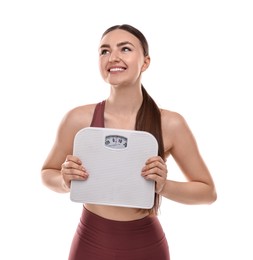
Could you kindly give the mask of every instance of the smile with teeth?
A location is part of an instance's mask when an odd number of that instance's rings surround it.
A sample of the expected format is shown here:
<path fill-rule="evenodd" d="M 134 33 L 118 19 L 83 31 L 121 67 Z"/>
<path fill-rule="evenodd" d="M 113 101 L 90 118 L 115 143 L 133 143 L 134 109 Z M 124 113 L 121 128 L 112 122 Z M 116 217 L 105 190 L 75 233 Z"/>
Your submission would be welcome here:
<path fill-rule="evenodd" d="M 112 72 L 123 71 L 126 69 L 118 67 L 116 68 L 110 68 L 109 71 Z"/>

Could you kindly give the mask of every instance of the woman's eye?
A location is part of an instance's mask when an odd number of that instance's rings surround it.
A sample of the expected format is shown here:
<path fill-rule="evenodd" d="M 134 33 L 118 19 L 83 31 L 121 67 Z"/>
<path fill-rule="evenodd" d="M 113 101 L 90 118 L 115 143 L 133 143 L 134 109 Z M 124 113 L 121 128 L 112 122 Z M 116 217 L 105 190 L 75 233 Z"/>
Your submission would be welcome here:
<path fill-rule="evenodd" d="M 100 55 L 104 55 L 108 53 L 109 51 L 105 49 L 103 50 L 101 50 Z"/>
<path fill-rule="evenodd" d="M 131 51 L 131 49 L 127 47 L 123 47 L 122 50 L 123 52 L 127 52 Z"/>

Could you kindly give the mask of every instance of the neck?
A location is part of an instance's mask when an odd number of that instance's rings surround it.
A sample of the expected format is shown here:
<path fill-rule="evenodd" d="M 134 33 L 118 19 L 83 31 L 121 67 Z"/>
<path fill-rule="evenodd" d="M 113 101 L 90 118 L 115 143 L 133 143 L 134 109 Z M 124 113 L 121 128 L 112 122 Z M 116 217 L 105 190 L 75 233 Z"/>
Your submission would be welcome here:
<path fill-rule="evenodd" d="M 141 87 L 137 88 L 133 88 L 129 87 L 119 89 L 111 87 L 111 91 L 109 96 L 106 102 L 107 110 L 109 112 L 111 111 L 115 113 L 115 111 L 119 114 L 127 114 L 131 115 L 132 114 L 136 114 L 140 107 L 142 103 L 143 98 L 142 94 Z"/>

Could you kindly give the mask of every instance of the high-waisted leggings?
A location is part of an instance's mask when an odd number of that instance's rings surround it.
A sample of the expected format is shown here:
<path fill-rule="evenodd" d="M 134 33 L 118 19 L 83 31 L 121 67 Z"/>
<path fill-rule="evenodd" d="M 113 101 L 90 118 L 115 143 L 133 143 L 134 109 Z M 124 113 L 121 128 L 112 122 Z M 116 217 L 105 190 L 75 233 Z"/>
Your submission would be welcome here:
<path fill-rule="evenodd" d="M 168 244 L 164 233 L 160 223 L 156 216 L 148 216 L 138 220 L 128 221 L 118 221 L 106 219 L 91 212 L 84 208 L 81 216 L 80 221 L 73 239 L 68 260 L 170 260 Z"/>

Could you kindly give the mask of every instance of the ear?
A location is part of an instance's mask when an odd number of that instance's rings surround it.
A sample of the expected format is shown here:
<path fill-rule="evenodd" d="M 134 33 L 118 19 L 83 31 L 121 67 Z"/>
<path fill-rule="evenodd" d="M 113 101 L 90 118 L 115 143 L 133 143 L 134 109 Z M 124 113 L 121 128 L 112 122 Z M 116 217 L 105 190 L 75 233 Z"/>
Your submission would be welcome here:
<path fill-rule="evenodd" d="M 145 56 L 144 58 L 144 62 L 142 68 L 141 72 L 142 71 L 143 72 L 149 67 L 150 63 L 150 56 Z"/>

